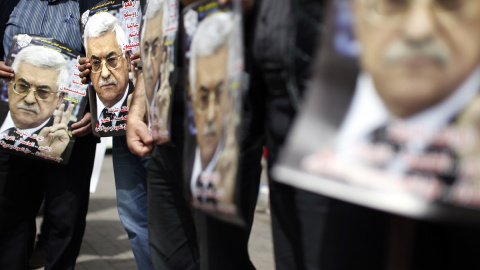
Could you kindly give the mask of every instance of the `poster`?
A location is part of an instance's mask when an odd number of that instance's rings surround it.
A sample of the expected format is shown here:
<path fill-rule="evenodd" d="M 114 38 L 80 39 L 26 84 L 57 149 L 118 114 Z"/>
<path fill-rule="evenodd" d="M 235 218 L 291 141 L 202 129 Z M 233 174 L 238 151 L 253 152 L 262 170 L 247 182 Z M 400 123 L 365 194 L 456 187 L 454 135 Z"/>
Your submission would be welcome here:
<path fill-rule="evenodd" d="M 186 180 L 193 206 L 219 218 L 240 224 L 242 223 L 238 192 L 240 183 L 237 179 L 239 163 L 239 134 L 241 111 L 242 72 L 244 67 L 241 5 L 240 1 L 233 1 L 226 5 L 221 5 L 216 1 L 199 1 L 184 9 L 183 20 L 185 31 L 185 49 L 187 62 L 188 100 L 187 108 L 188 136 L 194 141 L 190 144 L 187 138 L 186 149 L 187 153 L 185 162 L 186 174 Z"/>
<path fill-rule="evenodd" d="M 123 1 L 119 0 L 103 1 L 82 14 L 80 23 L 82 38 L 86 52 L 92 66 L 89 76 L 89 88 L 92 117 L 92 127 L 94 135 L 101 137 L 126 135 L 126 124 L 129 108 L 129 95 L 133 92 L 136 75 L 132 66 L 130 56 L 140 50 L 140 26 L 142 15 L 142 9 L 140 1 L 134 0 Z"/>
<path fill-rule="evenodd" d="M 461 222 L 480 222 L 480 166 L 480 141 L 478 123 L 480 78 L 479 59 L 473 54 L 461 60 L 437 28 L 429 28 L 417 35 L 421 22 L 430 22 L 431 18 L 419 13 L 418 21 L 412 21 L 410 5 L 415 2 L 404 1 L 398 5 L 381 1 L 340 1 L 333 1 L 328 20 L 328 29 L 317 55 L 317 68 L 302 110 L 298 116 L 277 166 L 272 170 L 280 182 L 338 199 L 376 209 L 419 219 Z M 474 36 L 470 36 L 459 46 L 476 47 Z M 459 15 L 450 10 L 442 15 L 458 23 Z M 456 7 L 463 12 L 470 4 Z"/>
<path fill-rule="evenodd" d="M 15 154 L 56 163 L 67 164 L 75 141 L 72 131 L 71 124 L 76 122 L 83 117 L 88 98 L 86 86 L 82 84 L 79 77 L 78 60 L 80 53 L 53 39 L 34 35 L 18 34 L 14 38 L 5 64 L 14 68 L 15 75 L 13 79 L 0 79 L 1 94 L 0 109 L 0 150 Z"/>
<path fill-rule="evenodd" d="M 161 144 L 170 141 L 171 105 L 173 101 L 172 97 L 172 88 L 175 78 L 175 58 L 174 45 L 177 34 L 179 19 L 179 5 L 178 0 L 150 0 L 146 5 L 141 29 L 142 59 L 142 68 L 144 73 L 146 97 L 146 106 L 148 114 L 148 127 L 156 144 Z"/>

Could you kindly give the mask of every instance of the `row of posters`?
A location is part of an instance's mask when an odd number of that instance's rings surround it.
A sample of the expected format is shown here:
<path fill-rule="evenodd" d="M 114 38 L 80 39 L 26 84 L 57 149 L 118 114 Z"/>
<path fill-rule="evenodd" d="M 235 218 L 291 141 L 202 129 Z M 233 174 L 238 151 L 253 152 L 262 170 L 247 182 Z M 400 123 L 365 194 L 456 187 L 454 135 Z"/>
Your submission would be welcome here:
<path fill-rule="evenodd" d="M 86 53 L 91 65 L 88 84 L 82 84 L 78 60 L 84 56 L 51 38 L 21 34 L 16 36 L 5 64 L 14 67 L 16 77 L 12 80 L 1 80 L 0 149 L 25 156 L 67 165 L 75 139 L 70 125 L 81 119 L 89 102 L 92 119 L 92 130 L 95 136 L 104 137 L 125 135 L 131 96 L 137 76 L 130 58 L 132 54 L 140 52 L 145 81 L 148 128 L 156 144 L 168 143 L 170 139 L 171 114 L 173 97 L 172 88 L 179 76 L 175 69 L 179 50 L 183 51 L 186 64 L 185 72 L 187 84 L 186 102 L 188 133 L 191 139 L 186 148 L 189 154 L 184 166 L 187 196 L 192 199 L 192 205 L 217 217 L 238 224 L 243 224 L 238 181 L 239 153 L 238 135 L 240 126 L 241 91 L 244 65 L 243 48 L 241 0 L 222 5 L 215 0 L 200 1 L 183 9 L 182 23 L 180 19 L 178 0 L 165 0 L 133 1 L 110 0 L 101 2 L 82 14 L 79 24 Z M 177 42 L 180 22 L 185 26 L 184 43 Z M 108 25 L 114 25 L 113 32 L 108 32 Z"/>
<path fill-rule="evenodd" d="M 327 22 L 327 30 L 317 52 L 316 67 L 305 102 L 274 172 L 278 179 L 283 183 L 335 198 L 388 212 L 424 219 L 479 222 L 480 192 L 478 163 L 480 156 L 478 90 L 480 86 L 480 73 L 477 63 L 466 62 L 461 68 L 450 66 L 448 48 L 427 38 L 425 47 L 404 40 L 384 41 L 375 38 L 387 36 L 380 30 L 403 22 L 387 16 L 387 12 L 404 12 L 370 4 L 384 2 L 339 0 L 332 2 Z M 181 71 L 186 75 L 186 98 L 184 182 L 187 195 L 193 206 L 221 219 L 243 225 L 239 171 L 239 138 L 244 70 L 241 1 L 231 1 L 223 6 L 217 0 L 203 0 L 184 8 L 180 17 L 178 0 L 150 0 L 145 8 L 143 1 L 102 1 L 83 14 L 80 23 L 87 56 L 91 61 L 92 71 L 89 84 L 84 86 L 79 79 L 78 60 L 81 55 L 53 39 L 22 34 L 15 37 L 6 64 L 15 68 L 15 79 L 1 82 L 0 125 L 0 149 L 33 158 L 67 164 L 75 138 L 71 133 L 71 124 L 79 120 L 89 99 L 94 134 L 101 137 L 125 135 L 130 97 L 137 77 L 129 57 L 140 50 L 145 81 L 148 126 L 156 144 L 169 143 L 171 134 L 173 90 Z M 106 22 L 115 22 L 121 35 L 102 32 Z M 179 61 L 185 61 L 184 69 L 176 70 Z M 182 24 L 185 31 L 178 31 Z"/>

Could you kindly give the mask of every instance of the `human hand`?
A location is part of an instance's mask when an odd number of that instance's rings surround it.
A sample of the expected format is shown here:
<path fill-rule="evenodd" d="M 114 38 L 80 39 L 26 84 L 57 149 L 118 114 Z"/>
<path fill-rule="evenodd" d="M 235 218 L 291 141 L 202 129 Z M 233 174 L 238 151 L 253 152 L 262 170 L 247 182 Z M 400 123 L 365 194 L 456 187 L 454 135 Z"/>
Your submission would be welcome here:
<path fill-rule="evenodd" d="M 60 157 L 64 151 L 68 144 L 70 140 L 68 133 L 68 129 L 67 125 L 70 119 L 71 114 L 73 110 L 74 106 L 73 104 L 69 105 L 69 106 L 65 112 L 64 111 L 65 104 L 61 104 L 58 110 L 54 120 L 54 124 L 51 126 L 43 128 L 39 133 L 39 137 L 43 137 L 43 140 L 38 140 L 39 147 L 49 148 L 50 152 L 42 148 L 40 151 L 51 156 Z"/>
<path fill-rule="evenodd" d="M 5 78 L 13 78 L 14 76 L 14 70 L 10 67 L 6 65 L 4 61 L 0 61 L 0 77 Z"/>
<path fill-rule="evenodd" d="M 91 114 L 90 112 L 86 112 L 81 120 L 71 125 L 72 129 L 72 135 L 79 136 L 77 137 L 82 137 L 87 135 L 92 132 L 91 123 Z"/>
<path fill-rule="evenodd" d="M 142 157 L 149 156 L 153 148 L 153 139 L 148 130 L 148 128 L 143 119 L 137 117 L 133 117 L 132 118 L 130 114 L 127 120 L 127 128 L 126 133 L 127 143 L 129 148 L 131 152 L 138 155 Z"/>
<path fill-rule="evenodd" d="M 80 77 L 83 84 L 87 84 L 88 82 L 88 77 L 90 73 L 91 69 L 90 71 L 91 66 L 90 59 L 89 59 L 86 57 L 81 57 L 79 60 L 79 66 L 78 68 L 80 72 L 79 77 Z"/>
<path fill-rule="evenodd" d="M 138 72 L 138 64 L 141 58 L 140 51 L 140 50 L 130 55 L 131 64 L 132 64 L 136 72 L 137 70 Z"/>

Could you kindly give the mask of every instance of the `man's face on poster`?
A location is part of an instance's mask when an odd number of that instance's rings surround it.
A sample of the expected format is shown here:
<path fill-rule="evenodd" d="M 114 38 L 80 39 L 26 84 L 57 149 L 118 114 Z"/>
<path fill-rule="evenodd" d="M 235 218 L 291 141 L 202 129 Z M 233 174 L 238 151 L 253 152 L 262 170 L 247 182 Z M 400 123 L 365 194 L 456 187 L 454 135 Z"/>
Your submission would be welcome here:
<path fill-rule="evenodd" d="M 38 127 L 50 118 L 63 99 L 63 93 L 58 96 L 57 81 L 58 73 L 55 69 L 39 67 L 23 62 L 21 62 L 15 75 L 14 80 L 10 83 L 8 88 L 9 108 L 13 122 L 18 129 L 26 129 Z M 27 92 L 26 96 L 14 92 L 14 88 L 19 93 L 21 88 L 25 89 L 30 88 Z M 47 97 L 40 99 L 39 96 Z M 48 95 L 45 91 L 52 93 Z"/>
<path fill-rule="evenodd" d="M 145 30 L 142 37 L 142 62 L 144 73 L 146 92 L 147 90 L 147 97 L 150 102 L 153 98 L 153 94 L 155 85 L 159 78 L 160 67 L 162 58 L 163 49 L 162 26 L 162 17 L 163 11 L 158 11 L 154 18 L 148 19 L 145 23 Z"/>
<path fill-rule="evenodd" d="M 122 52 L 117 43 L 115 35 L 110 32 L 98 37 L 91 37 L 87 39 L 87 45 L 88 57 L 92 66 L 92 71 L 90 74 L 91 81 L 98 96 L 105 106 L 110 107 L 114 105 L 120 101 L 124 95 L 128 84 L 129 73 L 128 66 L 128 61 L 122 56 Z M 94 72 L 95 66 L 99 68 L 97 73 Z"/>
<path fill-rule="evenodd" d="M 222 101 L 226 98 L 227 80 L 227 46 L 224 45 L 211 55 L 198 57 L 196 59 L 196 75 L 194 96 L 193 98 L 194 120 L 197 131 L 197 140 L 199 148 L 203 167 L 206 167 L 211 160 L 223 135 L 223 117 L 224 113 L 221 107 Z"/>
<path fill-rule="evenodd" d="M 355 31 L 362 48 L 361 63 L 364 70 L 371 74 L 377 91 L 391 113 L 400 117 L 406 117 L 414 114 L 441 101 L 457 89 L 480 62 L 480 1 L 446 0 L 351 0 L 355 16 Z"/>

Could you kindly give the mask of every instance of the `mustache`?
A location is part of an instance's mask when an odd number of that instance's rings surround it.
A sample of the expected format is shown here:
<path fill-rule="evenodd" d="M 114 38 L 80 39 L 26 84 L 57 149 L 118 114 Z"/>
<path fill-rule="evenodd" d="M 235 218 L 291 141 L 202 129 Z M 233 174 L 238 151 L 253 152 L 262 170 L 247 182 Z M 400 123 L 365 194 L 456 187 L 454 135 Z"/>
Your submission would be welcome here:
<path fill-rule="evenodd" d="M 387 49 L 384 56 L 384 60 L 389 64 L 395 64 L 404 60 L 410 59 L 421 58 L 425 58 L 439 64 L 445 64 L 449 62 L 451 57 L 450 52 L 447 46 L 442 42 L 437 39 L 424 40 L 426 41 L 413 42 L 398 40 L 391 44 Z"/>
<path fill-rule="evenodd" d="M 215 124 L 209 124 L 207 123 L 204 127 L 202 132 L 202 136 L 206 136 L 211 133 L 215 133 L 215 135 L 218 131 L 218 130 Z"/>
<path fill-rule="evenodd" d="M 105 85 L 112 84 L 117 85 L 117 80 L 112 77 L 105 78 L 101 77 L 101 80 L 99 84 L 99 87 L 101 87 Z"/>
<path fill-rule="evenodd" d="M 36 104 L 28 104 L 24 102 L 19 104 L 18 104 L 16 108 L 19 109 L 24 109 L 33 111 L 36 115 L 37 114 L 39 113 L 39 109 L 34 105 Z"/>

